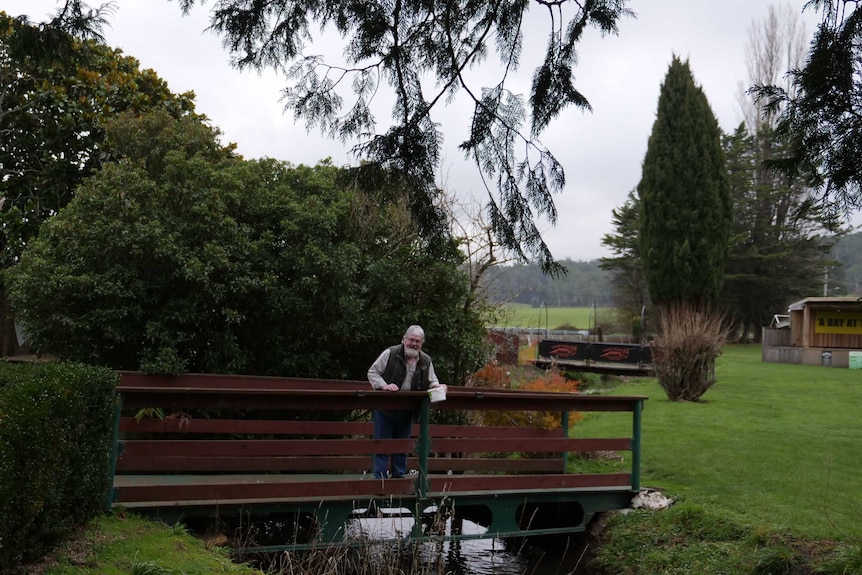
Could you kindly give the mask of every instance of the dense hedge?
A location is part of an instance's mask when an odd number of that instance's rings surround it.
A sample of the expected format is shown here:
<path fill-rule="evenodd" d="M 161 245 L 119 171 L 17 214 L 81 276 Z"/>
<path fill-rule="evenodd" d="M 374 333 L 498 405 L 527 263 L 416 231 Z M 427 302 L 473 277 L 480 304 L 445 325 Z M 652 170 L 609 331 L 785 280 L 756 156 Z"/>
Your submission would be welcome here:
<path fill-rule="evenodd" d="M 75 527 L 85 523 L 100 511 L 110 484 L 110 456 L 114 413 L 117 402 L 116 388 L 117 374 L 111 370 L 78 364 L 60 363 L 16 363 L 0 362 L 0 573 L 23 561 L 41 556 L 58 540 Z"/>

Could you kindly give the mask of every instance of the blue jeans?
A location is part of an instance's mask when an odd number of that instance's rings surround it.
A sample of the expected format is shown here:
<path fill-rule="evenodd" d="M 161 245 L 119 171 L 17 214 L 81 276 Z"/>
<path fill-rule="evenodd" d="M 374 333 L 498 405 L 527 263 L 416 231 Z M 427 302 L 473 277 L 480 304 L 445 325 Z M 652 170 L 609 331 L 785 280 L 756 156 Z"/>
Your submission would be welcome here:
<path fill-rule="evenodd" d="M 411 436 L 413 422 L 413 412 L 408 410 L 375 410 L 373 413 L 374 439 L 403 439 Z M 373 462 L 373 473 L 376 478 L 384 478 L 390 475 L 390 454 L 375 454 Z M 403 453 L 391 454 L 391 477 L 398 478 L 404 477 L 406 473 L 406 466 L 407 454 Z"/>

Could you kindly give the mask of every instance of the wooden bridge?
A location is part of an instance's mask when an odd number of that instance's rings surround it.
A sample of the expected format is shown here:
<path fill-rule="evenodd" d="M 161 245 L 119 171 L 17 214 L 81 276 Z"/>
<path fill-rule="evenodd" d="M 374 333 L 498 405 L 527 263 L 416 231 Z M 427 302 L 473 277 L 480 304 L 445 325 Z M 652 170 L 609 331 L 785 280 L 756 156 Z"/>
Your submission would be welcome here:
<path fill-rule="evenodd" d="M 446 401 L 431 404 L 426 393 L 414 392 L 387 393 L 372 390 L 367 382 L 331 380 L 208 375 L 154 376 L 122 372 L 113 467 L 114 482 L 106 507 L 119 506 L 172 523 L 219 519 L 224 522 L 268 518 L 283 528 L 276 538 L 261 537 L 247 543 L 250 550 L 269 551 L 303 548 L 345 541 L 349 521 L 383 508 L 409 509 L 415 520 L 411 537 L 457 539 L 549 535 L 584 531 L 595 513 L 627 507 L 639 489 L 641 420 L 644 398 L 450 387 Z M 534 411 L 559 413 L 561 427 L 552 430 L 529 427 L 430 424 L 431 409 L 470 411 Z M 375 440 L 366 416 L 371 409 L 412 409 L 420 414 L 414 439 Z M 624 438 L 579 438 L 570 412 L 620 412 Z M 373 453 L 408 453 L 408 478 L 379 480 L 369 474 Z M 450 533 L 429 535 L 428 525 L 441 516 L 472 521 L 487 529 L 482 534 Z M 593 455 L 614 453 L 623 468 L 600 473 L 575 470 L 599 468 Z"/>
<path fill-rule="evenodd" d="M 638 344 L 542 339 L 537 346 L 537 358 L 532 362 L 538 367 L 546 368 L 551 366 L 578 371 L 616 375 L 649 376 L 655 375 L 652 365 L 651 349 L 648 345 Z"/>

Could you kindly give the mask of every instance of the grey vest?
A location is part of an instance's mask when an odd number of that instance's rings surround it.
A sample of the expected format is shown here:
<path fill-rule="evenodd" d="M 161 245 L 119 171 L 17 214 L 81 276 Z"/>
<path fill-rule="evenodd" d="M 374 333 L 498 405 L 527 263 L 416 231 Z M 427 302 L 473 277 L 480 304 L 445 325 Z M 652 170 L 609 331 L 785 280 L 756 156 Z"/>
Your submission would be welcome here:
<path fill-rule="evenodd" d="M 389 348 L 389 359 L 383 374 L 383 379 L 389 384 L 394 384 L 401 388 L 407 373 L 407 363 L 403 344 L 399 344 Z M 426 391 L 429 387 L 429 367 L 431 363 L 431 357 L 420 350 L 420 355 L 418 359 L 414 374 L 410 384 L 410 391 Z"/>

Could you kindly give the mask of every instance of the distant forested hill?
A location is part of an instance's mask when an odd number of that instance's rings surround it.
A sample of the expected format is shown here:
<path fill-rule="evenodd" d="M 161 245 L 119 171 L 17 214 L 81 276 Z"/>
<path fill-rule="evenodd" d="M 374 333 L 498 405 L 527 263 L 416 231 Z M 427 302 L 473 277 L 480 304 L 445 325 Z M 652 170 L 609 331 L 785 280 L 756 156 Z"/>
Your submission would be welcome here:
<path fill-rule="evenodd" d="M 614 305 L 610 273 L 599 268 L 599 260 L 585 261 L 562 260 L 561 263 L 570 271 L 565 277 L 553 279 L 543 274 L 537 265 L 514 265 L 500 266 L 491 270 L 485 280 L 485 286 L 490 300 L 495 303 L 521 303 L 537 307 L 543 303 L 552 307 L 566 306 L 579 307 L 610 307 Z M 842 237 L 832 250 L 832 257 L 842 265 L 828 273 L 829 290 L 831 294 L 851 294 L 862 295 L 862 231 Z"/>
<path fill-rule="evenodd" d="M 591 306 L 606 307 L 613 305 L 609 273 L 599 268 L 599 261 L 595 260 L 587 262 L 581 261 L 563 260 L 559 262 L 569 270 L 565 277 L 553 279 L 543 274 L 537 265 L 522 265 L 500 266 L 489 272 L 486 283 L 486 289 L 490 300 L 496 303 L 522 303 L 538 307 L 543 303 L 552 307 L 564 306 L 585 307 Z"/>

